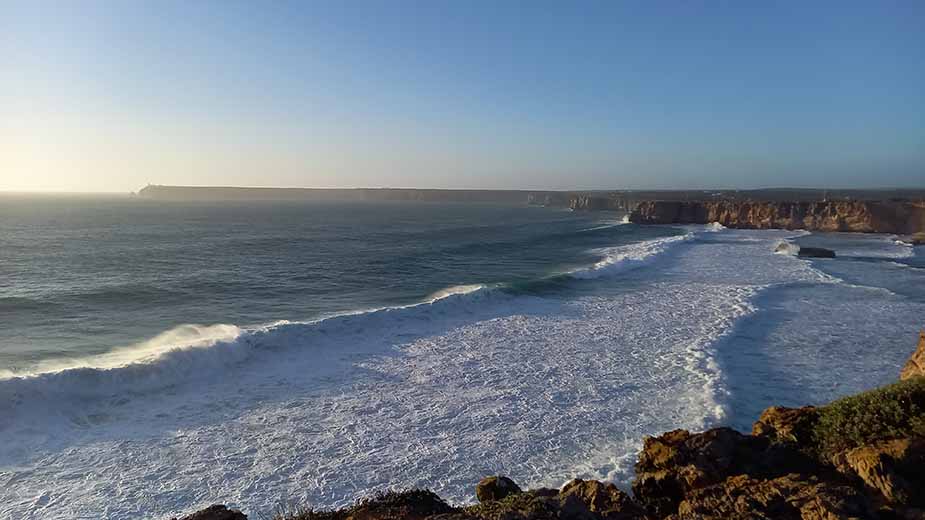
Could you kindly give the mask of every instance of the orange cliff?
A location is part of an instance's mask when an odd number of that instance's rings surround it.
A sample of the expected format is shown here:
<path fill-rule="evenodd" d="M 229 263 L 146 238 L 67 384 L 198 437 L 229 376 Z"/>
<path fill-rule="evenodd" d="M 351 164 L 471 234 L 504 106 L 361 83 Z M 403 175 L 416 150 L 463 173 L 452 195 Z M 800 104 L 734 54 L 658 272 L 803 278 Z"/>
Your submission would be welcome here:
<path fill-rule="evenodd" d="M 705 224 L 715 222 L 731 228 L 760 229 L 803 229 L 813 231 L 873 232 L 880 233 L 911 234 L 925 231 L 925 203 L 905 201 L 831 201 L 809 202 L 761 202 L 724 200 L 720 201 L 641 201 L 630 215 L 630 222 L 645 224 Z"/>

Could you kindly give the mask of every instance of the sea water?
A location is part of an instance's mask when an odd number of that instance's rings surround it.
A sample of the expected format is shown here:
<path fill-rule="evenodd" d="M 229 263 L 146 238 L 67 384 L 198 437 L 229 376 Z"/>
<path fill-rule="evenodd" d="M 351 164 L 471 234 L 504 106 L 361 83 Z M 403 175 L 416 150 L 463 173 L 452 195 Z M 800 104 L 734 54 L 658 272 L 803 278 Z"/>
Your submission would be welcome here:
<path fill-rule="evenodd" d="M 488 474 L 506 474 L 525 487 L 557 486 L 574 477 L 609 479 L 626 488 L 643 436 L 671 429 L 729 425 L 746 431 L 764 406 L 820 403 L 891 381 L 914 345 L 925 314 L 925 266 L 921 252 L 893 236 L 726 230 L 720 226 L 642 227 L 626 223 L 620 214 L 472 204 L 382 203 L 169 203 L 117 197 L 7 197 L 0 199 L 0 518 L 164 518 L 220 502 L 257 514 L 298 506 L 335 507 L 385 488 L 428 487 L 457 504 L 472 501 L 474 482 Z M 839 258 L 811 260 L 774 252 L 780 242 L 834 248 Z"/>

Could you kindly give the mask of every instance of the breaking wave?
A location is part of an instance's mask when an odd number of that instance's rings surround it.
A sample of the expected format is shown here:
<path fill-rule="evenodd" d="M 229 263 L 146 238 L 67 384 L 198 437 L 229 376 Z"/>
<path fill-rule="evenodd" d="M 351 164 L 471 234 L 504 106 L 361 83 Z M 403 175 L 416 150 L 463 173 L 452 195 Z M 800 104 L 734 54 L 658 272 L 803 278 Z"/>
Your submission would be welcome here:
<path fill-rule="evenodd" d="M 79 358 L 47 360 L 22 371 L 0 370 L 0 413 L 12 414 L 12 410 L 36 399 L 89 399 L 110 397 L 121 394 L 142 394 L 157 391 L 193 380 L 219 376 L 234 367 L 243 365 L 262 353 L 292 348 L 317 348 L 320 344 L 331 345 L 329 338 L 339 335 L 347 336 L 358 331 L 370 334 L 400 326 L 413 335 L 433 326 L 445 326 L 457 319 L 463 319 L 489 304 L 530 296 L 505 285 L 470 284 L 447 287 L 428 296 L 421 303 L 346 313 L 308 322 L 278 322 L 249 328 L 228 324 L 201 325 L 188 323 L 166 331 L 148 340 L 103 354 Z M 655 239 L 629 245 L 599 250 L 604 257 L 592 266 L 568 273 L 568 277 L 576 279 L 596 279 L 646 265 L 675 246 L 693 238 L 693 232 L 682 235 Z"/>
<path fill-rule="evenodd" d="M 598 250 L 604 257 L 592 266 L 575 270 L 569 273 L 571 277 L 579 279 L 595 279 L 605 276 L 609 276 L 632 269 L 647 265 L 674 247 L 690 240 L 696 236 L 692 231 L 681 235 L 655 239 L 634 244 Z"/>

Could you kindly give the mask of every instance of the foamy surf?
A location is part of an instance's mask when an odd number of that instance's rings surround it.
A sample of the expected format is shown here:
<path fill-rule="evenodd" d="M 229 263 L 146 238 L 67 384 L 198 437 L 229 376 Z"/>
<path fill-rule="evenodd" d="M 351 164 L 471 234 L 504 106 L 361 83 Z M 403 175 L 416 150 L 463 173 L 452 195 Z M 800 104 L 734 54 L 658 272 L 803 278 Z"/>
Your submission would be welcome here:
<path fill-rule="evenodd" d="M 458 291 L 429 304 L 336 317 L 317 322 L 276 324 L 263 331 L 244 330 L 230 342 L 184 350 L 189 353 L 220 352 L 223 345 L 249 346 L 250 355 L 215 371 L 195 370 L 169 387 L 146 393 L 136 380 L 83 399 L 62 395 L 30 402 L 31 415 L 19 415 L 0 432 L 0 464 L 4 486 L 0 488 L 0 516 L 124 518 L 138 515 L 139 506 L 151 517 L 169 517 L 220 501 L 259 514 L 283 506 L 335 507 L 388 487 L 427 486 L 458 504 L 471 500 L 471 484 L 486 474 L 505 473 L 527 487 L 556 486 L 571 478 L 608 478 L 626 487 L 643 436 L 677 428 L 697 429 L 735 419 L 737 403 L 782 398 L 755 390 L 741 397 L 736 360 L 748 355 L 744 341 L 768 342 L 768 353 L 778 348 L 763 329 L 738 336 L 739 327 L 750 320 L 772 330 L 781 318 L 764 307 L 799 302 L 801 323 L 789 355 L 797 372 L 826 339 L 817 335 L 806 341 L 807 330 L 831 319 L 832 305 L 839 304 L 839 319 L 864 320 L 863 308 L 843 298 L 816 302 L 817 293 L 847 290 L 840 285 L 823 283 L 810 262 L 772 253 L 774 243 L 792 233 L 730 230 L 683 240 L 684 246 L 668 245 L 672 261 L 594 278 L 599 294 L 559 298 L 519 296 L 503 290 Z M 832 389 L 844 378 L 836 372 L 818 370 L 818 387 Z M 879 316 L 894 329 L 898 306 Z M 761 296 L 781 289 L 792 292 L 767 302 Z M 860 344 L 856 355 L 881 356 Z M 159 482 L 156 500 L 151 499 L 151 482 Z M 905 304 L 897 298 L 882 301 L 896 306 Z M 19 388 L 18 398 L 33 399 Z M 87 370 L 57 372 L 53 377 Z M 774 391 L 793 391 L 779 384 Z M 633 291 L 620 289 L 631 281 Z"/>
<path fill-rule="evenodd" d="M 596 251 L 604 257 L 593 265 L 587 268 L 583 268 L 572 271 L 567 274 L 578 279 L 593 279 L 616 274 L 647 265 L 676 246 L 694 238 L 694 233 L 689 232 L 682 235 L 660 238 L 629 245 L 603 249 Z"/>

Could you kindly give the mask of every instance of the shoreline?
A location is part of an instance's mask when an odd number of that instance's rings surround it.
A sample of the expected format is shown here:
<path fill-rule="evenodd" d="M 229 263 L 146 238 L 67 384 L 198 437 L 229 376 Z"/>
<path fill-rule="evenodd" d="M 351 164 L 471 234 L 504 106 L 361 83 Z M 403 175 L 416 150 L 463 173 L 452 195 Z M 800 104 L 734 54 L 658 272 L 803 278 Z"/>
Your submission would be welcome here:
<path fill-rule="evenodd" d="M 925 518 L 925 475 L 919 470 L 925 459 L 925 335 L 922 331 L 915 351 L 899 372 L 899 382 L 815 407 L 788 408 L 773 406 L 764 410 L 747 435 L 726 427 L 713 428 L 698 434 L 679 429 L 646 439 L 637 460 L 631 495 L 604 481 L 574 479 L 559 489 L 543 488 L 523 491 L 515 482 L 503 476 L 486 476 L 474 488 L 479 503 L 471 506 L 453 506 L 428 490 L 391 491 L 358 500 L 353 506 L 332 510 L 304 509 L 275 516 L 275 520 L 384 520 L 389 519 L 430 520 L 703 520 L 723 518 L 759 518 L 821 520 L 837 518 L 906 519 Z M 245 513 L 218 504 L 181 518 L 181 520 L 247 520 Z"/>

